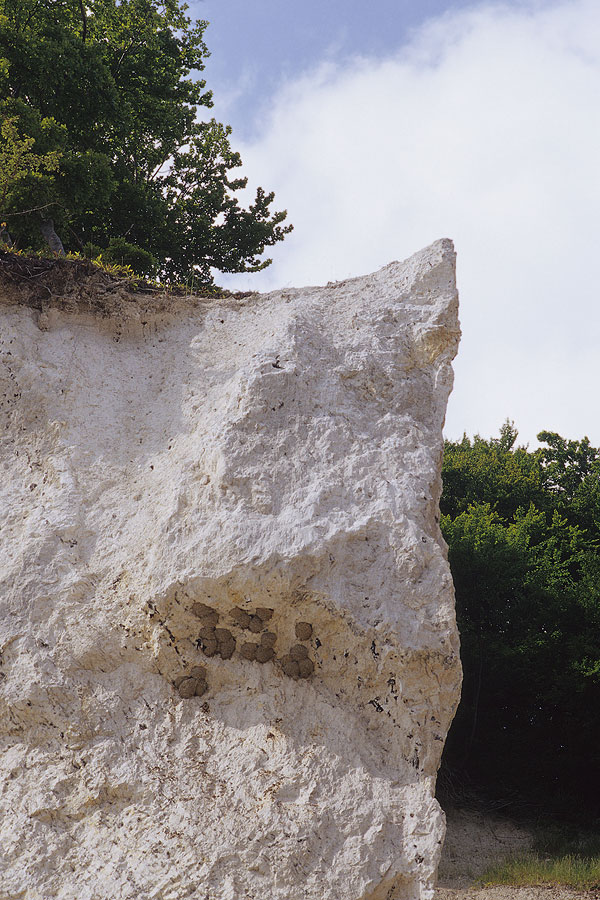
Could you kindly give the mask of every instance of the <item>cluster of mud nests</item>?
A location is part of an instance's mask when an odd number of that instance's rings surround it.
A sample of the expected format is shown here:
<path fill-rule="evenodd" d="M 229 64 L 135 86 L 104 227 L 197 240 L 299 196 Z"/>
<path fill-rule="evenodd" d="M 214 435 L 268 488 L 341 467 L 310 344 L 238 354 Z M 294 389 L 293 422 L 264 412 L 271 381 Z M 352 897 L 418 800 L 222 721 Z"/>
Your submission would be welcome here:
<path fill-rule="evenodd" d="M 230 659 L 237 650 L 243 659 L 260 663 L 275 662 L 286 675 L 295 679 L 309 679 L 314 671 L 314 663 L 309 656 L 309 649 L 304 642 L 309 641 L 313 633 L 313 627 L 309 622 L 299 621 L 295 624 L 295 635 L 298 642 L 292 645 L 284 654 L 277 656 L 276 645 L 278 641 L 278 634 L 269 628 L 274 610 L 258 606 L 249 612 L 236 606 L 229 611 L 230 627 L 219 627 L 220 612 L 202 603 L 194 603 L 191 612 L 201 620 L 196 644 L 206 657 L 218 656 L 222 659 Z M 175 680 L 175 686 L 182 698 L 202 696 L 208 688 L 206 668 L 197 666 Z M 254 640 L 250 639 L 251 634 L 255 636 Z"/>

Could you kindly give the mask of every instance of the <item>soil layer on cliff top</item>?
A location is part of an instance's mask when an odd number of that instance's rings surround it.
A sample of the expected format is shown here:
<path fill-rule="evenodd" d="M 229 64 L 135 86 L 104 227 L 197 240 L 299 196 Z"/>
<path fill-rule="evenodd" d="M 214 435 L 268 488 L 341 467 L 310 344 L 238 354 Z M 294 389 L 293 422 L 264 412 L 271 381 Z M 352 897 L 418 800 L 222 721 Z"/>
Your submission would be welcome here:
<path fill-rule="evenodd" d="M 125 316 L 129 318 L 172 311 L 173 307 L 193 306 L 228 296 L 244 297 L 250 294 L 233 294 L 215 286 L 201 286 L 196 294 L 182 286 L 160 286 L 128 274 L 116 274 L 88 259 L 52 258 L 25 255 L 9 251 L 0 251 L 0 302 L 24 305 L 40 311 L 58 309 L 67 312 L 84 312 L 106 317 Z"/>

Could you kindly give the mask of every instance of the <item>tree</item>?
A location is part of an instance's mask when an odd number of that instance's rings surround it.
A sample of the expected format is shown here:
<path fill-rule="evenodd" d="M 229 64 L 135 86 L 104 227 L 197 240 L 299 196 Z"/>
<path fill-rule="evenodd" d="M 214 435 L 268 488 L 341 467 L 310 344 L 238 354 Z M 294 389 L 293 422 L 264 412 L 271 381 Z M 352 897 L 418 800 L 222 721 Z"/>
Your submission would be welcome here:
<path fill-rule="evenodd" d="M 58 167 L 61 154 L 57 149 L 42 155 L 34 153 L 32 149 L 35 142 L 34 138 L 20 135 L 16 123 L 16 118 L 4 118 L 0 124 L 0 217 L 3 210 L 10 208 L 12 196 L 20 182 L 26 179 L 39 179 L 43 177 L 43 172 L 54 172 Z M 56 123 L 49 119 L 43 119 L 40 124 L 41 132 L 47 131 Z"/>
<path fill-rule="evenodd" d="M 445 750 L 445 764 L 464 773 L 498 798 L 514 793 L 565 808 L 577 798 L 581 808 L 600 812 L 588 789 L 590 771 L 600 770 L 600 452 L 587 441 L 567 441 L 551 431 L 537 436 L 549 446 L 532 451 L 516 446 L 517 430 L 508 422 L 497 439 L 467 438 L 445 444 L 441 526 L 449 548 L 449 559 L 454 579 L 464 672 L 463 698 Z"/>
<path fill-rule="evenodd" d="M 50 211 L 67 249 L 80 249 L 88 243 L 106 249 L 112 238 L 141 249 L 159 262 L 159 274 L 164 280 L 211 279 L 211 269 L 229 272 L 259 270 L 271 262 L 260 259 L 265 249 L 283 239 L 292 227 L 282 225 L 286 212 L 269 212 L 274 195 L 259 188 L 249 208 L 242 208 L 235 194 L 246 186 L 246 179 L 231 175 L 241 164 L 240 156 L 230 148 L 230 129 L 212 119 L 198 120 L 199 111 L 212 107 L 212 96 L 198 75 L 208 54 L 204 41 L 205 21 L 191 22 L 179 0 L 31 0 L 0 0 L 0 115 L 17 120 L 21 133 L 34 139 L 33 150 L 38 154 L 61 152 L 60 165 L 56 172 L 46 169 L 42 177 L 21 179 L 2 214 L 21 246 L 35 247 L 39 242 L 39 213 L 20 215 L 24 210 L 42 207 Z M 44 133 L 42 122 L 53 119 L 65 132 Z"/>

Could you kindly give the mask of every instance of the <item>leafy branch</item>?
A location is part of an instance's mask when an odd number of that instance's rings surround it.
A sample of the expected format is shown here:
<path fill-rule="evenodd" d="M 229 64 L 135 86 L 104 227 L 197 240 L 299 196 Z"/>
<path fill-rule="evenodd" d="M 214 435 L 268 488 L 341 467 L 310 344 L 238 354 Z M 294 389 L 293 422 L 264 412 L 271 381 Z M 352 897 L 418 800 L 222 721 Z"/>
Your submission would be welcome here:
<path fill-rule="evenodd" d="M 2 139 L 0 146 L 0 217 L 9 204 L 12 192 L 18 183 L 27 178 L 41 178 L 44 172 L 57 171 L 62 154 L 60 150 L 53 150 L 43 154 L 34 153 L 33 148 L 36 142 L 35 138 L 20 134 L 17 124 L 17 117 L 3 117 L 0 127 L 0 132 Z M 46 118 L 41 121 L 42 132 L 47 131 L 57 123 L 52 119 Z"/>

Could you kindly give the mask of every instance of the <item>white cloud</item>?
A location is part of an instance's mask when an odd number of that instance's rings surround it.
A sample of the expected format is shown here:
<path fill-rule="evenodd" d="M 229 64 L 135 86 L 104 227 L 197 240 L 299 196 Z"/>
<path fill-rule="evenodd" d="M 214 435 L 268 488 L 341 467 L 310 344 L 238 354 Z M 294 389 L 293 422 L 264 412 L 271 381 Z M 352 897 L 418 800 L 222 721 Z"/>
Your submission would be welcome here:
<path fill-rule="evenodd" d="M 323 67 L 285 85 L 274 98 L 257 141 L 238 147 L 252 182 L 276 191 L 276 208 L 286 206 L 296 231 L 274 250 L 275 264 L 262 274 L 218 279 L 233 286 L 265 290 L 290 284 L 321 283 L 375 270 L 393 259 L 403 258 L 441 236 L 453 237 L 458 252 L 463 338 L 445 431 L 453 438 L 468 433 L 494 434 L 507 416 L 514 418 L 523 440 L 534 442 L 536 432 L 546 427 L 574 438 L 586 433 L 600 446 L 599 356 L 600 328 L 598 286 L 600 195 L 600 8 L 595 0 L 483 5 L 429 22 L 392 59 L 357 59 Z"/>

